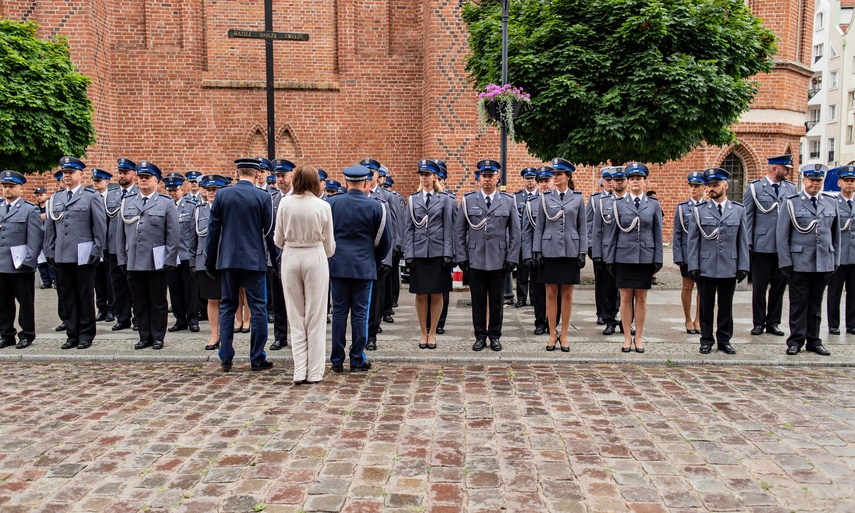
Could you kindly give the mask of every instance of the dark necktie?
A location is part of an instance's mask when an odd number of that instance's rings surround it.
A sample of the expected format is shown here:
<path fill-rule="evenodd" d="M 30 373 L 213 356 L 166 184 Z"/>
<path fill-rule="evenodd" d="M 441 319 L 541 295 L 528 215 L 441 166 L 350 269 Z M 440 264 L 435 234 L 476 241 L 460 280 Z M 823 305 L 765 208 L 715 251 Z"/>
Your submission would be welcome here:
<path fill-rule="evenodd" d="M 559 195 L 560 201 L 563 203 L 565 193 L 563 192 L 562 191 Z"/>
<path fill-rule="evenodd" d="M 773 186 L 775 192 L 775 196 L 777 197 L 779 193 L 779 184 L 776 183 L 771 185 Z"/>
<path fill-rule="evenodd" d="M 534 195 L 532 193 L 528 193 L 527 200 L 530 201 L 533 199 Z"/>
<path fill-rule="evenodd" d="M 721 216 L 723 212 L 723 208 L 721 204 L 718 204 L 718 212 L 720 216 Z"/>
<path fill-rule="evenodd" d="M 852 204 L 852 200 L 847 200 L 847 203 L 850 210 L 851 212 Z"/>
<path fill-rule="evenodd" d="M 811 200 L 813 208 L 816 209 L 817 205 L 817 201 L 816 197 L 811 197 Z"/>
<path fill-rule="evenodd" d="M 634 200 L 636 210 L 637 209 L 639 209 L 640 205 L 640 197 L 636 197 Z"/>
<path fill-rule="evenodd" d="M 148 199 L 147 197 L 143 197 L 143 204 L 144 208 Z"/>
<path fill-rule="evenodd" d="M 488 210 L 491 206 L 491 201 L 490 196 L 486 196 L 486 203 Z"/>
<path fill-rule="evenodd" d="M 7 215 L 10 211 L 12 206 L 12 204 L 7 202 L 6 207 L 6 213 Z"/>
<path fill-rule="evenodd" d="M 431 193 L 427 193 L 425 201 L 425 204 L 426 208 L 429 208 L 430 203 L 431 199 Z"/>
<path fill-rule="evenodd" d="M 125 189 L 123 189 L 121 194 L 121 198 L 123 201 L 126 197 L 128 193 L 129 192 Z"/>
<path fill-rule="evenodd" d="M 70 201 L 72 199 L 73 193 L 71 190 L 68 190 L 67 193 L 67 201 Z"/>

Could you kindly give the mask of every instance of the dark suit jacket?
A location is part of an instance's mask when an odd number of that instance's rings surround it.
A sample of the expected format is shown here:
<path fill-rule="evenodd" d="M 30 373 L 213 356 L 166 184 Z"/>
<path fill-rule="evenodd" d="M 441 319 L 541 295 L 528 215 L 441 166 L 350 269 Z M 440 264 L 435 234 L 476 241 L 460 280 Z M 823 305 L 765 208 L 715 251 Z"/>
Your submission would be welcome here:
<path fill-rule="evenodd" d="M 395 229 L 388 211 L 383 224 L 384 212 L 380 202 L 366 196 L 362 190 L 350 189 L 347 193 L 328 198 L 332 213 L 336 248 L 336 252 L 330 260 L 330 278 L 347 278 L 373 280 L 377 280 L 377 266 L 389 251 L 392 243 L 391 231 Z"/>
<path fill-rule="evenodd" d="M 276 260 L 276 248 L 273 241 L 273 222 L 272 203 L 270 194 L 247 181 L 239 180 L 235 185 L 221 189 L 217 194 L 211 207 L 207 238 L 207 270 L 237 269 L 267 272 L 267 254 Z"/>

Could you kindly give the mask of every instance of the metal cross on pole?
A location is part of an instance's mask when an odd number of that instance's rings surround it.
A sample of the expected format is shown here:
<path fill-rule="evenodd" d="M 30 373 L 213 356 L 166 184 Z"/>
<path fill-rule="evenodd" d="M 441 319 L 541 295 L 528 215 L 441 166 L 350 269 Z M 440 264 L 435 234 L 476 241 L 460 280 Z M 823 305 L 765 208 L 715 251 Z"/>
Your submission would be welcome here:
<path fill-rule="evenodd" d="M 273 46 L 273 40 L 296 41 L 309 41 L 309 34 L 303 33 L 295 33 L 273 32 L 273 13 L 272 0 L 265 0 L 265 31 L 255 31 L 231 29 L 228 33 L 228 38 L 242 38 L 261 39 L 265 40 L 267 112 L 268 154 L 268 159 L 275 160 L 275 116 L 274 93 Z"/>

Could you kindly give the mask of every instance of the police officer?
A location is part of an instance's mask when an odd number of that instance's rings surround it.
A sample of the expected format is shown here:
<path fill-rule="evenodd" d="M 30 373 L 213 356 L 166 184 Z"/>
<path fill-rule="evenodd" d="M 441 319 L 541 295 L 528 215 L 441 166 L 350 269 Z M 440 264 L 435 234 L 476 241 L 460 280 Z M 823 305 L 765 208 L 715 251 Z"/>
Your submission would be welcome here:
<path fill-rule="evenodd" d="M 114 321 L 113 306 L 113 294 L 110 279 L 110 267 L 109 258 L 106 253 L 96 267 L 95 274 L 95 287 L 97 314 L 95 319 L 98 323 L 102 321 L 109 322 Z M 108 189 L 108 185 L 113 175 L 105 170 L 93 167 L 92 172 L 92 187 L 100 196 L 105 203 L 105 208 Z M 105 237 L 107 241 L 107 248 L 109 248 L 109 225 L 105 230 Z"/>
<path fill-rule="evenodd" d="M 819 337 L 822 297 L 830 275 L 837 270 L 840 262 L 840 229 L 836 198 L 821 192 L 827 166 L 820 164 L 809 164 L 801 167 L 804 189 L 801 193 L 788 196 L 780 208 L 777 224 L 777 251 L 781 271 L 788 279 L 790 286 L 790 300 L 789 315 L 790 335 L 787 340 L 786 355 L 797 355 L 806 342 L 807 350 L 823 356 L 831 355 Z"/>
<path fill-rule="evenodd" d="M 36 336 L 35 330 L 34 279 L 38 258 L 43 246 L 44 230 L 38 206 L 21 198 L 23 186 L 27 181 L 23 174 L 10 170 L 0 172 L 4 201 L 0 202 L 0 265 L 0 348 L 14 345 L 19 349 L 23 349 L 31 345 Z M 21 331 L 16 331 L 14 324 L 16 309 L 16 301 L 18 305 L 18 323 Z M 16 334 L 18 339 L 17 345 L 15 341 Z"/>
<path fill-rule="evenodd" d="M 386 189 L 382 188 L 379 184 L 385 180 L 386 168 L 374 159 L 363 159 L 362 164 L 373 171 L 371 179 L 371 197 L 384 201 L 389 215 L 392 240 L 392 251 L 384 260 L 383 271 L 379 281 L 379 301 L 375 318 L 376 325 L 379 329 L 381 317 L 383 322 L 390 323 L 394 322 L 392 315 L 392 295 L 393 287 L 392 283 L 393 277 L 392 270 L 394 266 L 396 255 L 398 264 L 403 254 L 403 249 L 402 245 L 405 227 L 403 220 L 403 198 Z M 376 337 L 369 341 L 369 349 L 376 344 Z M 372 330 L 371 335 L 376 333 Z"/>
<path fill-rule="evenodd" d="M 549 332 L 549 325 L 547 320 L 546 299 L 546 285 L 539 281 L 539 271 L 533 264 L 533 241 L 541 204 L 539 200 L 540 196 L 547 193 L 553 189 L 553 174 L 551 166 L 541 166 L 536 169 L 536 180 L 538 189 L 532 201 L 527 201 L 522 217 L 521 243 L 522 264 L 530 269 L 531 290 L 530 294 L 534 312 L 535 335 L 541 335 Z M 556 312 L 557 319 L 560 312 Z"/>
<path fill-rule="evenodd" d="M 206 200 L 203 196 L 204 192 L 200 187 L 199 180 L 202 175 L 201 171 L 192 170 L 185 173 L 186 182 L 188 183 L 190 191 L 184 195 L 185 199 L 191 197 L 198 204 Z"/>
<path fill-rule="evenodd" d="M 395 216 L 397 220 L 394 236 L 396 243 L 392 255 L 392 268 L 389 278 L 390 293 L 384 297 L 383 314 L 390 317 L 394 315 L 394 308 L 398 307 L 398 302 L 400 290 L 400 263 L 403 258 L 403 242 L 408 222 L 405 210 L 405 201 L 403 197 L 386 184 L 393 182 L 388 169 L 385 165 L 381 165 L 379 169 L 378 182 L 379 186 L 391 195 L 392 200 L 390 203 L 391 208 L 396 209 Z"/>
<path fill-rule="evenodd" d="M 271 284 L 271 291 L 274 331 L 274 342 L 269 346 L 269 350 L 278 350 L 288 346 L 288 321 L 286 305 L 282 283 L 279 277 L 279 268 L 269 262 L 268 278 Z M 273 210 L 273 218 L 277 219 L 279 206 L 282 199 L 293 194 L 292 180 L 295 164 L 288 159 L 276 159 L 271 163 L 277 182 L 278 189 L 273 192 L 271 197 Z M 276 248 L 277 255 L 281 258 L 281 250 Z"/>
<path fill-rule="evenodd" d="M 179 228 L 179 235 L 178 261 L 176 267 L 168 272 L 168 287 L 173 316 L 176 320 L 175 324 L 168 329 L 169 332 L 176 332 L 188 329 L 192 332 L 199 332 L 199 297 L 198 284 L 195 273 L 195 257 L 190 248 L 195 233 L 194 214 L 197 204 L 192 196 L 182 197 L 182 187 L 185 182 L 185 177 L 179 173 L 169 173 L 163 180 L 168 195 L 174 202 L 177 213 Z"/>
<path fill-rule="evenodd" d="M 601 269 L 596 279 L 602 282 L 602 316 L 606 327 L 603 332 L 604 335 L 613 335 L 617 326 L 623 334 L 623 325 L 618 317 L 619 303 L 619 294 L 614 275 L 606 269 L 604 258 L 613 239 L 613 232 L 616 228 L 614 224 L 614 203 L 623 198 L 626 192 L 627 183 L 623 166 L 614 166 L 609 169 L 612 185 L 612 193 L 601 197 L 597 204 L 599 208 L 592 211 L 594 218 L 592 225 L 591 245 L 592 251 L 591 256 L 595 265 Z"/>
<path fill-rule="evenodd" d="M 41 280 L 40 289 L 44 289 L 51 288 L 55 283 L 55 276 L 51 267 L 47 262 L 43 251 L 40 251 L 38 259 L 38 270 Z M 35 204 L 39 210 L 42 223 L 42 232 L 44 232 L 44 223 L 46 216 L 47 192 L 45 188 L 41 187 L 34 188 Z"/>
<path fill-rule="evenodd" d="M 513 271 L 517 264 L 520 254 L 520 224 L 513 196 L 497 190 L 497 174 L 502 165 L 493 160 L 481 160 L 476 165 L 481 175 L 480 190 L 466 194 L 462 199 L 455 229 L 455 256 L 462 270 L 469 272 L 469 278 L 475 339 L 472 349 L 479 352 L 487 346 L 487 339 L 492 350 L 499 351 L 503 348 L 500 341 L 502 333 L 503 309 L 503 292 L 505 275 Z M 487 322 L 489 305 L 489 327 Z"/>
<path fill-rule="evenodd" d="M 266 183 L 265 190 L 270 193 L 273 194 L 274 191 L 277 190 L 276 183 L 276 178 L 275 174 L 271 173 L 266 176 Z"/>
<path fill-rule="evenodd" d="M 592 257 L 592 248 L 593 226 L 594 215 L 598 215 L 601 208 L 600 204 L 603 197 L 607 196 L 613 190 L 610 170 L 612 166 L 601 167 L 599 183 L 600 190 L 590 195 L 586 204 L 586 217 L 588 238 L 587 243 L 588 255 Z M 595 284 L 595 301 L 597 320 L 597 325 L 605 325 L 603 318 L 603 302 L 604 304 L 602 281 L 598 276 L 602 270 L 600 264 L 594 262 L 593 268 Z"/>
<path fill-rule="evenodd" d="M 127 275 L 120 269 L 118 262 L 116 240 L 119 231 L 123 225 L 119 217 L 122 201 L 137 195 L 139 190 L 135 183 L 136 177 L 136 163 L 126 158 L 117 159 L 116 177 L 119 188 L 108 191 L 106 199 L 106 212 L 108 223 L 107 251 L 110 264 L 110 275 L 113 294 L 113 308 L 116 324 L 112 327 L 112 331 L 118 331 L 132 327 L 132 296 L 128 283 Z"/>
<path fill-rule="evenodd" d="M 447 196 L 452 200 L 452 225 L 456 227 L 456 221 L 459 210 L 458 200 L 455 193 L 447 188 L 447 182 L 448 172 L 446 163 L 441 159 L 434 160 L 438 167 L 437 176 L 443 189 L 442 193 Z M 436 322 L 435 333 L 439 335 L 446 333 L 444 328 L 447 318 L 450 296 L 450 291 L 443 291 L 442 296 L 443 303 L 439 318 Z M 428 324 L 432 326 L 432 312 L 429 304 L 427 319 Z M 453 266 L 448 271 L 453 277 Z"/>
<path fill-rule="evenodd" d="M 55 262 L 47 259 L 45 254 L 45 259 L 54 277 L 58 300 L 57 303 L 57 314 L 61 321 L 61 322 L 55 329 L 55 331 L 60 332 L 67 330 L 66 318 L 66 314 L 61 292 L 59 289 L 60 285 L 56 279 L 57 271 L 55 266 Z M 59 170 L 54 173 L 57 187 L 55 194 L 66 190 L 66 186 L 63 180 L 63 171 L 61 167 Z M 49 214 L 47 214 L 47 207 L 51 199 L 49 198 L 45 208 L 46 213 L 45 222 L 45 230 Z"/>
<path fill-rule="evenodd" d="M 748 239 L 742 205 L 728 200 L 726 194 L 731 173 L 721 168 L 709 168 L 703 172 L 710 200 L 691 209 L 686 257 L 684 261 L 691 278 L 698 282 L 699 294 L 701 335 L 700 340 L 700 354 L 710 354 L 713 344 L 717 343 L 718 350 L 731 355 L 737 353 L 730 343 L 733 332 L 732 306 L 736 283 L 747 278 L 749 266 Z M 713 336 L 713 317 L 717 306 L 717 331 Z"/>
<path fill-rule="evenodd" d="M 325 192 L 328 198 L 336 195 L 341 185 L 339 181 L 329 179 L 325 181 Z"/>
<path fill-rule="evenodd" d="M 840 334 L 840 304 L 844 286 L 846 287 L 845 316 L 846 333 L 855 334 L 855 228 L 852 221 L 855 217 L 855 209 L 852 204 L 855 199 L 855 166 L 848 165 L 837 168 L 838 184 L 841 193 L 837 196 L 837 202 L 841 234 L 840 247 L 840 262 L 839 267 L 830 278 L 828 286 L 827 301 L 827 314 L 830 334 Z"/>
<path fill-rule="evenodd" d="M 706 179 L 703 171 L 691 171 L 687 178 L 691 197 L 686 201 L 679 203 L 676 208 L 673 224 L 672 243 L 673 262 L 679 266 L 682 278 L 681 299 L 683 309 L 685 326 L 687 334 L 701 334 L 699 317 L 699 296 L 696 302 L 696 313 L 693 321 L 691 310 L 692 292 L 696 282 L 688 275 L 688 252 L 687 247 L 690 222 L 693 217 L 693 210 L 704 202 L 704 195 L 706 184 Z"/>
<path fill-rule="evenodd" d="M 797 193 L 795 184 L 786 180 L 787 173 L 792 167 L 792 154 L 768 158 L 768 172 L 765 177 L 751 182 L 747 185 L 743 198 L 751 259 L 753 324 L 752 335 L 761 335 L 763 331 L 784 337 L 784 333 L 779 327 L 781 319 L 784 292 L 787 284 L 787 279 L 780 271 L 775 230 L 780 208 L 787 197 Z M 768 290 L 768 309 L 767 306 L 767 288 Z"/>
<path fill-rule="evenodd" d="M 106 242 L 106 215 L 103 201 L 96 191 L 82 187 L 82 171 L 87 165 L 76 157 L 64 157 L 60 160 L 66 190 L 54 194 L 49 202 L 44 246 L 46 258 L 56 267 L 60 301 L 64 303 L 67 340 L 61 348 L 68 349 L 75 347 L 82 349 L 90 348 L 96 333 L 94 294 L 94 277 L 95 267 L 101 259 Z"/>
<path fill-rule="evenodd" d="M 333 372 L 342 372 L 345 355 L 347 320 L 350 315 L 352 340 L 349 356 L 351 372 L 371 370 L 371 366 L 363 351 L 367 343 L 368 321 L 372 284 L 376 281 L 379 267 L 392 246 L 387 214 L 383 204 L 367 197 L 370 191 L 369 179 L 372 172 L 366 166 L 354 165 L 343 170 L 348 189 L 346 193 L 329 198 L 333 219 L 336 247 L 336 252 L 330 260 L 330 274 L 332 301 L 332 348 L 330 358 Z"/>
<path fill-rule="evenodd" d="M 124 199 L 118 216 L 122 225 L 117 233 L 118 263 L 127 274 L 129 286 L 134 299 L 134 306 L 138 321 L 140 341 L 133 347 L 138 350 L 150 347 L 156 350 L 162 349 L 167 329 L 168 317 L 167 291 L 168 273 L 176 268 L 178 262 L 180 231 L 176 206 L 171 196 L 157 193 L 157 188 L 162 176 L 160 169 L 153 163 L 141 160 L 136 167 L 140 194 Z"/>
<path fill-rule="evenodd" d="M 528 167 L 521 170 L 520 174 L 524 181 L 524 188 L 514 193 L 515 202 L 521 224 L 521 231 L 524 227 L 525 222 L 524 215 L 527 203 L 538 197 L 537 179 L 536 181 L 537 172 L 536 168 Z M 517 300 L 515 304 L 516 309 L 526 306 L 527 298 L 530 298 L 530 289 L 529 282 L 531 278 L 531 267 L 525 264 L 525 260 L 521 254 L 520 261 L 524 263 L 519 266 L 516 272 L 516 290 Z M 529 301 L 533 304 L 533 298 Z"/>
<path fill-rule="evenodd" d="M 322 189 L 323 189 L 325 183 L 328 178 L 328 173 L 324 170 L 320 168 L 317 169 L 317 170 Z M 325 200 L 328 198 L 327 197 L 325 190 L 321 196 L 321 199 Z"/>

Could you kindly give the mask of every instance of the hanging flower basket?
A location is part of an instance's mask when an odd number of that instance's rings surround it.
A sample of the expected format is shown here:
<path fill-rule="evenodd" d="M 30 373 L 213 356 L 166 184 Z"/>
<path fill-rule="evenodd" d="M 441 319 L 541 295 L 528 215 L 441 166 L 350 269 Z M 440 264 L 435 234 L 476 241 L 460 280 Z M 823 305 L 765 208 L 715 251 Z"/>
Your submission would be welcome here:
<path fill-rule="evenodd" d="M 486 124 L 505 125 L 512 140 L 515 134 L 514 127 L 514 121 L 530 102 L 530 95 L 519 88 L 508 84 L 501 86 L 491 84 L 486 87 L 484 92 L 479 93 L 479 100 L 477 105 L 481 121 Z"/>

